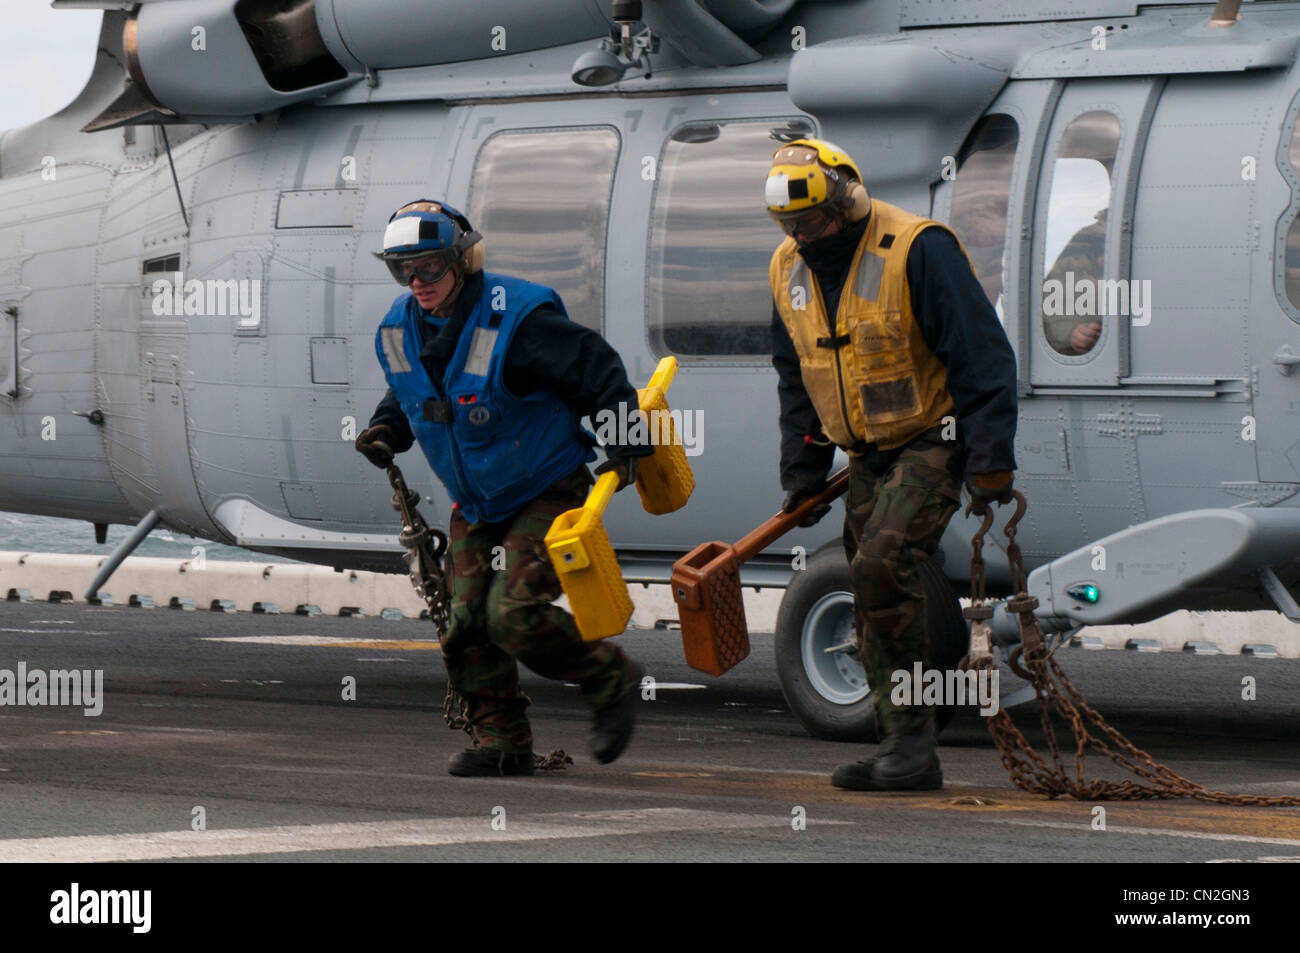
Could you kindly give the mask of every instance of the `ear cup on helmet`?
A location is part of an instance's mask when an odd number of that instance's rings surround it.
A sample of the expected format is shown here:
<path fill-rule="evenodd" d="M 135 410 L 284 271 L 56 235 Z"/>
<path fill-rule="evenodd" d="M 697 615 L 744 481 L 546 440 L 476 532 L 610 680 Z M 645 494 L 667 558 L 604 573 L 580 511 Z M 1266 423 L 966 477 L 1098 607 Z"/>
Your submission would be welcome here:
<path fill-rule="evenodd" d="M 461 258 L 461 265 L 465 274 L 474 274 L 483 270 L 485 259 L 485 243 L 480 239 L 464 252 Z"/>
<path fill-rule="evenodd" d="M 860 181 L 854 180 L 849 183 L 846 195 L 847 205 L 847 216 L 851 222 L 857 222 L 867 217 L 871 206 L 871 199 L 865 186 Z"/>

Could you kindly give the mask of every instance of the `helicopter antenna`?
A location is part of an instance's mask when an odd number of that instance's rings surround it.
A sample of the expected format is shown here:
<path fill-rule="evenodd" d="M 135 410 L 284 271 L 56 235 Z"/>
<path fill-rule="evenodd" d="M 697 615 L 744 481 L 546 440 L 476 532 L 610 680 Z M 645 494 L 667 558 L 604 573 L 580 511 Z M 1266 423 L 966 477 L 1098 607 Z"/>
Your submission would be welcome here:
<path fill-rule="evenodd" d="M 189 221 L 180 186 L 165 125 L 159 123 L 158 127 L 161 132 L 172 174 L 175 189 L 182 216 L 186 226 L 187 235 L 190 228 Z"/>

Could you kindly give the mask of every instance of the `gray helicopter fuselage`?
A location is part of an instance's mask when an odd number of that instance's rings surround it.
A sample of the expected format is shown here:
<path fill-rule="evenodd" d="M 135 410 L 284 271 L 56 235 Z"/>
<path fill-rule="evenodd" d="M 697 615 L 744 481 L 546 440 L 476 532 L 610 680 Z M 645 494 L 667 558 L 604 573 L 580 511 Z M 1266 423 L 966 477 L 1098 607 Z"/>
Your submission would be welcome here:
<path fill-rule="evenodd" d="M 772 127 L 801 122 L 854 155 L 874 196 L 953 224 L 997 306 L 1020 368 L 1016 483 L 1031 503 L 1017 535 L 1029 570 L 1149 520 L 1207 508 L 1300 510 L 1300 377 L 1289 358 L 1300 353 L 1300 65 L 1300 3 L 1255 3 L 1232 29 L 1205 27 L 1208 9 L 1112 4 L 1018 4 L 1073 10 L 1053 21 L 980 23 L 973 4 L 950 3 L 927 19 L 923 3 L 799 4 L 759 43 L 757 61 L 712 67 L 678 63 L 606 88 L 575 87 L 567 73 L 590 31 L 552 38 L 557 45 L 428 67 L 366 65 L 372 82 L 337 83 L 326 96 L 233 121 L 79 130 L 113 100 L 109 51 L 80 101 L 44 123 L 5 135 L 0 150 L 0 509 L 129 524 L 156 509 L 171 528 L 207 538 L 341 567 L 401 570 L 388 484 L 352 447 L 386 388 L 374 351 L 375 327 L 401 290 L 373 257 L 391 210 L 416 197 L 442 198 L 464 210 L 486 238 L 486 269 L 557 287 L 574 318 L 602 331 L 639 385 L 666 354 L 682 364 L 668 400 L 680 417 L 697 488 L 683 511 L 654 518 L 620 495 L 604 520 L 629 578 L 666 581 L 671 562 L 704 539 L 733 540 L 776 511 L 779 500 L 776 376 L 770 365 L 768 259 L 781 238 L 761 201 Z M 745 570 L 747 583 L 784 586 L 794 553 L 837 543 L 840 528 L 830 521 L 792 533 Z M 417 449 L 398 459 L 433 525 L 446 522 L 450 501 Z M 975 520 L 956 515 L 943 539 L 944 573 L 963 582 Z M 1181 607 L 1267 605 L 1250 585 L 1179 597 Z M 1059 328 L 1093 317 L 1101 327 L 1095 345 L 1075 354 Z M 1007 584 L 1000 557 L 990 560 L 990 585 Z M 805 27 L 807 49 L 791 50 L 794 27 Z"/>

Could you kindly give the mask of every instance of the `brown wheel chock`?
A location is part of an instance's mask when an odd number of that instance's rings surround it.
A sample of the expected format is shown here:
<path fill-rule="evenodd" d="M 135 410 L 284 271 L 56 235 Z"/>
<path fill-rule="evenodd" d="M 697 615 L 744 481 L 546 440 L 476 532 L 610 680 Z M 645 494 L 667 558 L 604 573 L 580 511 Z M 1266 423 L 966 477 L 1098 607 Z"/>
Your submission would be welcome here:
<path fill-rule="evenodd" d="M 802 522 L 815 508 L 831 503 L 848 489 L 848 471 L 847 467 L 834 475 L 823 492 L 806 500 L 790 513 L 779 512 L 734 544 L 713 541 L 700 544 L 674 564 L 671 580 L 673 597 L 678 609 L 684 653 L 688 664 L 694 669 L 716 676 L 723 674 L 748 656 L 750 647 L 739 572 L 740 566 Z"/>

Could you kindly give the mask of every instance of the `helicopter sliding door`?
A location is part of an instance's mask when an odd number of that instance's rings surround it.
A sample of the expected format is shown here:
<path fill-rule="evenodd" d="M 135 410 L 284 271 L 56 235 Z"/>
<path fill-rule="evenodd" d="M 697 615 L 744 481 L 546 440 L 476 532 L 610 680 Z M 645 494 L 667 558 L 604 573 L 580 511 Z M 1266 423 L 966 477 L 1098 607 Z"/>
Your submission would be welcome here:
<path fill-rule="evenodd" d="M 767 213 L 762 190 L 777 142 L 771 138 L 772 129 L 797 123 L 810 134 L 816 125 L 792 105 L 785 90 L 708 93 L 644 100 L 640 129 L 645 132 L 632 186 L 636 221 L 650 224 L 641 255 L 644 281 L 635 322 L 641 377 L 662 357 L 674 356 L 682 366 L 669 398 L 672 408 L 682 413 L 683 439 L 697 482 L 685 518 L 689 531 L 673 519 L 638 519 L 628 538 L 647 541 L 657 550 L 681 548 L 684 540 L 734 539 L 770 516 L 780 502 L 777 381 L 771 363 L 772 300 L 768 270 L 772 253 L 785 237 Z M 838 532 L 826 523 L 789 534 L 770 552 L 747 565 L 747 574 L 770 572 L 783 583 L 788 578 L 792 551 L 813 551 Z"/>
<path fill-rule="evenodd" d="M 1010 83 L 972 128 L 958 154 L 941 168 L 941 181 L 934 194 L 932 216 L 949 224 L 958 236 L 1016 354 L 1018 386 L 1021 404 L 1015 449 L 1018 483 L 1035 501 L 1049 504 L 1031 507 L 1021 527 L 1026 561 L 1031 565 L 1045 553 L 1036 552 L 1033 541 L 1078 526 L 1062 421 L 1053 408 L 1042 420 L 1029 401 L 1029 286 L 1026 278 L 1033 251 L 1033 229 L 1037 177 L 1047 131 L 1062 84 L 1052 80 L 1029 80 Z M 979 520 L 957 517 L 950 522 L 940 546 L 945 553 L 967 553 Z M 965 560 L 959 558 L 944 565 L 951 578 L 967 578 Z M 995 515 L 999 525 L 1011 514 L 1003 510 Z M 998 546 L 1001 538 L 994 533 L 989 544 Z"/>

